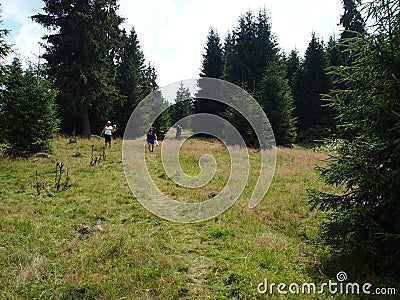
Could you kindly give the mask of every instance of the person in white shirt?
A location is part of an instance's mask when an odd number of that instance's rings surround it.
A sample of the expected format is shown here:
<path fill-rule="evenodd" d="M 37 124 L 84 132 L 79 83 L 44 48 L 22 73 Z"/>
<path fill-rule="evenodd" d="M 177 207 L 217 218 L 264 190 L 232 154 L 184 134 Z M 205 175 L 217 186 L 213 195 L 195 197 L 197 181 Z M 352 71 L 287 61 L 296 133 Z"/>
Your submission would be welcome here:
<path fill-rule="evenodd" d="M 114 127 L 111 125 L 111 121 L 107 121 L 107 122 L 102 131 L 101 136 L 105 135 L 104 136 L 105 140 L 105 147 L 107 147 L 107 143 L 111 148 L 112 134 L 113 130 L 114 132 Z"/>

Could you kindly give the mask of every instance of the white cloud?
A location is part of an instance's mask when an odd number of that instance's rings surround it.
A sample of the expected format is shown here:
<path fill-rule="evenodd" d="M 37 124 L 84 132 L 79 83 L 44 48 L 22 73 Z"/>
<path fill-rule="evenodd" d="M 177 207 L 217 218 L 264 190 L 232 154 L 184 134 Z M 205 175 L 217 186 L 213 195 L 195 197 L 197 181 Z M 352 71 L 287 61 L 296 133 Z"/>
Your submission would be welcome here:
<path fill-rule="evenodd" d="M 13 19 L 13 21 L 20 23 L 25 23 L 26 21 L 26 17 L 21 10 L 24 6 L 22 2 L 25 2 L 22 0 L 2 0 L 1 3 L 2 14 L 2 18 L 7 19 Z"/>
<path fill-rule="evenodd" d="M 313 30 L 326 41 L 331 34 L 338 33 L 337 23 L 342 12 L 342 0 L 329 1 L 311 0 L 251 0 L 247 1 L 211 0 L 193 0 L 189 1 L 169 0 L 150 1 L 128 0 L 119 0 L 120 7 L 119 14 L 126 18 L 124 28 L 128 31 L 134 26 L 146 58 L 156 69 L 158 76 L 158 85 L 163 86 L 179 80 L 197 77 L 199 73 L 207 35 L 210 27 L 214 27 L 218 32 L 222 41 L 228 32 L 237 26 L 239 16 L 250 9 L 255 13 L 261 8 L 265 8 L 271 19 L 272 29 L 280 46 L 286 53 L 295 48 L 303 55 Z M 34 0 L 1 0 L 4 18 L 20 24 L 20 28 L 12 32 L 15 38 L 15 47 L 23 57 L 35 60 L 33 53 L 38 54 L 40 37 L 45 34 L 45 30 L 37 24 L 31 22 L 29 17 L 38 12 L 43 5 L 42 1 Z"/>
<path fill-rule="evenodd" d="M 25 24 L 31 22 L 30 17 L 35 14 L 39 12 L 44 5 L 42 1 L 36 0 L 0 0 L 2 12 L 2 19 L 12 19 L 15 23 Z"/>
<path fill-rule="evenodd" d="M 239 16 L 250 9 L 255 13 L 261 8 L 265 8 L 271 19 L 273 33 L 277 38 L 280 47 L 286 52 L 296 48 L 303 55 L 313 30 L 324 39 L 337 32 L 336 26 L 341 12 L 341 0 L 332 1 L 308 0 L 299 1 L 287 0 L 274 1 L 270 0 L 255 0 L 245 1 L 211 0 L 175 1 L 171 0 L 157 1 L 143 1 L 121 0 L 120 5 L 120 12 L 126 19 L 125 26 L 129 28 L 134 25 L 143 49 L 146 58 L 154 64 L 158 74 L 158 82 L 160 86 L 184 79 L 197 77 L 199 73 L 207 35 L 211 26 L 218 30 L 222 42 L 228 32 L 236 27 Z"/>
<path fill-rule="evenodd" d="M 41 38 L 46 32 L 41 26 L 33 22 L 30 18 L 34 14 L 38 13 L 42 5 L 41 1 L 11 0 L 1 0 L 2 18 L 6 21 L 11 21 L 13 28 L 6 28 L 11 30 L 12 37 L 8 37 L 9 44 L 12 44 L 15 53 L 10 55 L 6 60 L 10 62 L 14 55 L 15 54 L 19 55 L 23 62 L 31 61 L 32 63 L 36 63 L 39 52 L 39 42 Z"/>
<path fill-rule="evenodd" d="M 26 24 L 22 25 L 18 34 L 15 38 L 15 45 L 14 49 L 20 56 L 23 60 L 34 63 L 37 63 L 38 57 L 39 54 L 43 54 L 44 49 L 40 47 L 39 43 L 42 36 L 47 32 L 39 24 L 31 22 Z"/>

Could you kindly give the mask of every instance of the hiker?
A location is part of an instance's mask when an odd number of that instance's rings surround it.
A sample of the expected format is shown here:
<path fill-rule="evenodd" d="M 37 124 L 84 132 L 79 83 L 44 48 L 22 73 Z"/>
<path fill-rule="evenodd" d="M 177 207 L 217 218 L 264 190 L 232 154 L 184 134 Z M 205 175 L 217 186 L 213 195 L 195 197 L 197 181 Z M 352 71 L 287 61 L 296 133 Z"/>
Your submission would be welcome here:
<path fill-rule="evenodd" d="M 147 134 L 147 139 L 149 150 L 150 152 L 154 152 L 154 144 L 155 144 L 157 140 L 157 136 L 155 131 L 153 127 L 150 127 L 150 128 Z"/>
<path fill-rule="evenodd" d="M 179 125 L 177 125 L 176 130 L 176 139 L 180 140 L 181 138 L 182 127 Z"/>
<path fill-rule="evenodd" d="M 111 125 L 111 121 L 107 121 L 107 122 L 102 131 L 101 136 L 105 135 L 104 136 L 105 140 L 105 147 L 107 147 L 107 143 L 111 149 L 112 133 L 114 131 L 114 127 Z"/>

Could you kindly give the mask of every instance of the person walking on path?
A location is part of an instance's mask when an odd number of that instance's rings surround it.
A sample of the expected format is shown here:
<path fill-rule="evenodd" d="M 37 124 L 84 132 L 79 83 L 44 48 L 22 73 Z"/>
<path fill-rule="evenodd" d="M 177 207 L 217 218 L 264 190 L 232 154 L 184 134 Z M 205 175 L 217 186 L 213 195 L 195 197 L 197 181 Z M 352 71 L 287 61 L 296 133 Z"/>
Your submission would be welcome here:
<path fill-rule="evenodd" d="M 114 131 L 114 127 L 111 125 L 111 121 L 107 121 L 107 122 L 102 131 L 101 136 L 105 135 L 104 136 L 105 140 L 105 147 L 107 147 L 107 143 L 111 149 L 112 133 Z"/>
<path fill-rule="evenodd" d="M 180 140 L 181 138 L 182 127 L 179 125 L 177 125 L 176 130 L 176 139 Z"/>
<path fill-rule="evenodd" d="M 155 131 L 153 127 L 150 127 L 150 128 L 147 134 L 147 141 L 149 149 L 150 152 L 154 152 L 154 145 L 157 140 L 157 136 Z"/>

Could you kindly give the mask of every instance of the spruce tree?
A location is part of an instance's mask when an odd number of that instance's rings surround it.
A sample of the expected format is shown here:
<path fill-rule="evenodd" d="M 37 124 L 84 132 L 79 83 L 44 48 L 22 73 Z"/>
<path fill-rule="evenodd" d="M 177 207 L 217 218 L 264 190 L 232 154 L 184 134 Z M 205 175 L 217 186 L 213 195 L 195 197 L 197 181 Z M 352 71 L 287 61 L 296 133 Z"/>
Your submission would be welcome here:
<path fill-rule="evenodd" d="M 343 27 L 343 30 L 341 34 L 340 39 L 341 43 L 350 41 L 350 39 L 355 37 L 359 34 L 365 34 L 365 22 L 361 15 L 360 11 L 358 10 L 358 6 L 355 0 L 343 0 L 343 8 L 344 12 L 340 19 L 340 23 Z M 352 62 L 354 53 L 345 46 L 340 44 L 341 55 L 342 55 L 343 64 L 350 65 Z"/>
<path fill-rule="evenodd" d="M 155 120 L 152 125 L 154 128 L 156 132 L 158 140 L 164 140 L 166 134 L 170 128 L 171 124 L 169 110 L 169 104 L 164 98 L 160 90 L 156 89 L 151 94 L 152 99 L 151 104 L 152 107 L 154 107 L 153 111 L 155 111 L 161 107 L 163 110 L 161 114 Z"/>
<path fill-rule="evenodd" d="M 145 96 L 152 92 L 153 91 L 158 89 L 159 88 L 156 82 L 157 76 L 155 68 L 149 64 L 148 64 L 143 71 L 142 76 L 141 84 L 142 90 L 143 95 Z"/>
<path fill-rule="evenodd" d="M 3 137 L 6 143 L 5 149 L 5 153 L 12 156 L 21 156 L 25 157 L 38 152 L 52 152 L 52 141 L 58 122 L 55 103 L 56 91 L 52 89 L 48 80 L 41 76 L 39 71 L 31 68 L 25 71 L 23 70 L 19 59 L 15 58 L 12 64 L 8 69 L 5 76 L 5 86 L 2 99 L 3 103 L 0 113 L 0 123 L 3 130 Z"/>
<path fill-rule="evenodd" d="M 6 39 L 8 34 L 9 34 L 9 30 L 5 29 L 0 29 L 0 88 L 1 86 L 0 93 L 0 113 L 5 105 L 4 100 L 4 95 L 3 95 L 5 84 L 5 75 L 7 71 L 7 68 L 4 62 L 4 60 L 11 51 L 11 46 L 7 43 Z M 4 142 L 4 137 L 2 134 L 0 137 L 0 144 Z M 2 20 L 0 20 L 0 25 L 2 25 Z M 2 129 L 3 127 L 4 126 L 0 126 Z M 1 8 L 0 11 L 1 13 Z"/>
<path fill-rule="evenodd" d="M 233 84 L 231 76 L 232 78 L 232 76 L 234 64 L 235 51 L 234 46 L 235 41 L 234 40 L 234 32 L 228 32 L 228 33 L 225 39 L 222 52 L 223 54 L 222 58 L 223 66 L 223 76 L 222 78 L 227 81 L 231 81 Z"/>
<path fill-rule="evenodd" d="M 225 70 L 224 79 L 243 88 L 254 96 L 258 91 L 267 63 L 273 59 L 277 52 L 277 46 L 271 31 L 271 26 L 265 10 L 260 10 L 257 18 L 250 11 L 240 17 L 238 26 L 227 39 L 225 64 Z"/>
<path fill-rule="evenodd" d="M 183 128 L 187 128 L 191 125 L 187 121 L 183 121 L 182 119 L 192 114 L 193 110 L 193 102 L 191 93 L 188 87 L 187 87 L 181 82 L 178 88 L 176 93 L 175 102 L 170 108 L 170 117 L 172 125 L 176 123 L 180 124 Z"/>
<path fill-rule="evenodd" d="M 265 70 L 268 64 L 278 58 L 278 49 L 277 44 L 272 34 L 270 22 L 265 10 L 260 10 L 257 17 L 250 11 L 243 15 L 239 19 L 239 24 L 226 39 L 225 43 L 223 59 L 224 63 L 224 79 L 239 86 L 251 94 L 255 99 L 259 99 L 258 95 L 261 91 L 262 87 L 261 85 Z M 236 111 L 228 107 L 225 113 L 226 118 L 230 123 L 234 125 L 246 142 L 247 146 L 258 148 L 259 144 L 254 132 L 249 123 Z"/>
<path fill-rule="evenodd" d="M 312 33 L 311 39 L 306 50 L 304 60 L 298 73 L 295 78 L 293 91 L 295 104 L 295 115 L 297 119 L 299 138 L 299 142 L 311 142 L 325 138 L 330 135 L 330 127 L 333 121 L 330 110 L 323 106 L 327 103 L 321 100 L 321 95 L 327 93 L 331 86 L 329 77 L 326 71 L 328 64 L 324 44 L 316 37 L 315 33 Z"/>
<path fill-rule="evenodd" d="M 301 64 L 299 55 L 297 50 L 292 50 L 286 60 L 286 78 L 288 79 L 288 83 L 291 89 L 292 90 L 293 90 L 295 77 L 297 76 L 300 69 L 300 64 Z"/>
<path fill-rule="evenodd" d="M 336 40 L 334 36 L 331 36 L 327 44 L 327 59 L 328 67 L 331 67 L 344 65 L 343 56 L 343 51 L 342 53 L 339 45 L 339 41 Z"/>
<path fill-rule="evenodd" d="M 198 82 L 199 91 L 198 91 L 193 102 L 193 109 L 195 114 L 200 113 L 207 113 L 216 115 L 222 117 L 226 109 L 226 105 L 220 102 L 208 99 L 202 98 L 203 89 L 201 77 L 205 77 L 221 79 L 223 74 L 222 47 L 218 33 L 213 29 L 211 28 L 207 38 L 207 43 L 205 49 L 205 54 L 203 54 L 202 68 Z M 193 128 L 194 131 L 197 131 L 197 128 Z M 196 126 L 197 123 L 194 123 L 193 126 Z"/>
<path fill-rule="evenodd" d="M 138 38 L 134 28 L 132 28 L 128 36 L 124 31 L 122 34 L 122 46 L 119 55 L 119 63 L 117 66 L 117 77 L 116 84 L 121 96 L 122 94 L 121 101 L 115 102 L 113 116 L 114 122 L 118 123 L 120 129 L 120 133 L 123 133 L 126 125 L 131 114 L 140 101 L 147 95 L 143 94 L 149 89 L 143 86 L 144 84 L 146 74 L 145 73 L 146 69 L 143 52 L 142 52 Z"/>
<path fill-rule="evenodd" d="M 340 19 L 340 24 L 343 26 L 344 30 L 341 34 L 341 40 L 345 39 L 355 37 L 357 33 L 361 33 L 361 34 L 365 33 L 365 22 L 360 13 L 357 6 L 356 1 L 352 0 L 343 0 L 343 6 L 344 12 Z"/>
<path fill-rule="evenodd" d="M 222 47 L 220 41 L 219 35 L 215 29 L 211 28 L 209 33 L 207 37 L 207 41 L 205 49 L 205 54 L 203 54 L 203 58 L 202 67 L 200 75 L 201 77 L 222 78 L 223 65 L 222 64 Z"/>
<path fill-rule="evenodd" d="M 0 29 L 0 60 L 3 60 L 4 60 L 11 51 L 12 50 L 10 45 L 8 44 L 6 39 L 9 33 L 9 30 L 5 29 L 1 28 L 3 29 Z M 0 83 L 2 84 L 3 82 L 1 81 L 3 77 L 2 77 L 5 70 L 4 66 L 3 61 L 1 61 L 0 64 Z M 0 24 L 1 26 L 3 22 L 0 18 Z M 0 9 L 0 14 L 1 12 L 1 8 Z M 0 6 L 1 7 L 1 3 Z"/>
<path fill-rule="evenodd" d="M 333 68 L 332 73 L 337 83 L 345 85 L 346 89 L 334 89 L 326 96 L 338 112 L 339 126 L 353 134 L 353 139 L 344 139 L 340 145 L 336 154 L 331 156 L 326 167 L 319 168 L 321 176 L 327 184 L 340 188 L 337 193 L 330 192 L 310 191 L 312 205 L 328 213 L 321 232 L 324 241 L 340 254 L 348 254 L 364 262 L 378 272 L 386 275 L 393 274 L 398 279 L 400 275 L 399 251 L 400 247 L 400 204 L 399 200 L 400 184 L 400 79 L 400 29 L 398 5 L 396 0 L 370 2 L 365 7 L 371 13 L 377 26 L 378 31 L 373 34 L 352 38 L 351 43 L 345 43 L 345 50 L 354 53 L 352 64 Z"/>
<path fill-rule="evenodd" d="M 57 99 L 60 109 L 60 113 L 64 130 L 72 130 L 76 124 L 78 130 L 86 137 L 91 137 L 92 124 L 96 129 L 100 129 L 110 110 L 119 97 L 114 80 L 114 74 L 115 68 L 114 63 L 119 45 L 120 32 L 119 27 L 123 20 L 116 13 L 118 8 L 117 0 L 98 0 L 94 1 L 82 0 L 44 0 L 44 14 L 37 14 L 31 18 L 49 30 L 50 34 L 44 37 L 46 41 L 45 46 L 46 52 L 43 56 L 47 61 L 48 73 L 52 78 L 55 86 L 59 91 Z"/>
<path fill-rule="evenodd" d="M 291 147 L 294 142 L 296 136 L 295 121 L 293 114 L 294 107 L 292 94 L 288 82 L 286 78 L 286 74 L 283 63 L 277 60 L 271 62 L 267 65 L 261 85 L 261 90 L 259 94 L 258 101 L 261 105 L 266 113 L 274 133 L 275 139 L 277 145 L 287 146 Z"/>
<path fill-rule="evenodd" d="M 143 70 L 142 81 L 142 86 L 143 92 L 147 98 L 150 94 L 151 99 L 153 100 L 149 102 L 156 108 L 163 108 L 163 112 L 156 119 L 152 124 L 156 131 L 159 140 L 163 140 L 171 125 L 170 110 L 168 101 L 164 98 L 156 82 L 157 76 L 155 69 L 150 64 Z M 156 112 L 156 109 L 152 110 Z"/>

